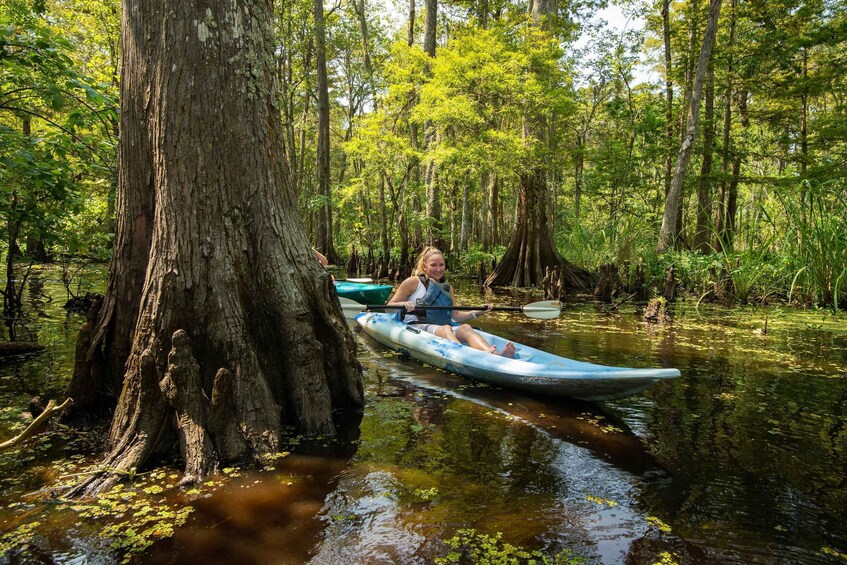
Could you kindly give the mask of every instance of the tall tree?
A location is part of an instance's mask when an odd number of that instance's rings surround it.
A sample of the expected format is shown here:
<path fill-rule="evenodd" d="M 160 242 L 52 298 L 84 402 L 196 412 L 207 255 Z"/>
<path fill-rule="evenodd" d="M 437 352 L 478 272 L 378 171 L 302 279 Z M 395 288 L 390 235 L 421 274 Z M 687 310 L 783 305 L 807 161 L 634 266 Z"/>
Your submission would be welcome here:
<path fill-rule="evenodd" d="M 673 168 L 673 162 L 672 149 L 674 136 L 673 117 L 673 92 L 671 38 L 670 19 L 670 0 L 662 0 L 662 26 L 665 80 L 665 103 L 666 137 L 667 145 L 664 164 L 664 195 L 665 199 L 670 191 Z"/>
<path fill-rule="evenodd" d="M 705 107 L 705 119 L 703 141 L 703 154 L 700 173 L 697 183 L 697 203 L 696 224 L 694 242 L 694 249 L 706 254 L 712 250 L 710 243 L 712 231 L 711 217 L 712 213 L 712 175 L 713 149 L 715 136 L 714 105 L 715 92 L 714 87 L 714 64 L 713 59 L 708 66 L 707 77 Z"/>
<path fill-rule="evenodd" d="M 548 267 L 561 269 L 563 279 L 570 288 L 586 289 L 589 283 L 587 274 L 564 259 L 556 248 L 548 222 L 548 170 L 542 157 L 528 164 L 520 174 L 516 209 L 515 226 L 503 258 L 485 282 L 486 286 L 512 286 L 523 287 L 540 285 Z M 552 24 L 557 4 L 551 0 L 535 0 L 530 6 L 532 22 L 527 33 L 531 45 L 538 40 L 542 46 L 552 39 L 549 28 Z M 522 133 L 527 145 L 547 149 L 546 136 L 549 128 L 548 117 L 545 112 L 525 113 L 523 120 Z M 530 63 L 529 73 L 539 75 L 544 72 L 541 62 L 537 61 Z"/>
<path fill-rule="evenodd" d="M 316 174 L 317 178 L 318 192 L 322 199 L 319 214 L 317 234 L 317 248 L 321 250 L 331 264 L 339 263 L 333 240 L 332 199 L 330 176 L 330 112 L 329 91 L 326 56 L 326 31 L 323 0 L 313 0 L 315 31 L 318 115 L 317 160 Z"/>
<path fill-rule="evenodd" d="M 702 46 L 691 91 L 685 134 L 677 157 L 677 161 L 670 189 L 666 197 L 662 224 L 656 249 L 658 253 L 663 253 L 677 242 L 678 225 L 683 185 L 697 133 L 700 109 L 700 104 L 705 78 L 716 36 L 718 22 L 722 0 L 711 0 L 708 18 Z"/>
<path fill-rule="evenodd" d="M 429 220 L 427 231 L 427 239 L 429 244 L 444 248 L 444 243 L 441 238 L 442 222 L 441 192 L 439 186 L 438 172 L 434 158 L 426 162 L 425 171 L 426 197 L 426 214 Z M 438 0 L 425 0 L 426 11 L 425 30 L 423 44 L 424 52 L 431 58 L 436 57 L 436 36 L 438 12 Z M 424 125 L 424 150 L 426 151 L 430 146 L 438 143 L 439 134 L 435 129 L 430 121 Z"/>
<path fill-rule="evenodd" d="M 290 179 L 273 81 L 273 40 L 271 4 L 255 0 L 212 0 L 202 5 L 161 0 L 139 3 L 126 0 L 123 5 L 120 157 L 117 232 L 108 288 L 88 354 L 89 366 L 75 373 L 70 387 L 99 384 L 105 393 L 121 390 L 111 426 L 103 468 L 111 470 L 88 481 L 88 490 L 101 490 L 154 455 L 167 451 L 179 434 L 188 480 L 196 480 L 215 468 L 216 461 L 248 459 L 278 450 L 285 421 L 308 433 L 333 433 L 332 409 L 363 405 L 360 368 L 355 359 L 355 344 L 333 293 L 330 278 L 312 258 Z M 93 378 L 105 373 L 108 377 L 98 384 Z"/>

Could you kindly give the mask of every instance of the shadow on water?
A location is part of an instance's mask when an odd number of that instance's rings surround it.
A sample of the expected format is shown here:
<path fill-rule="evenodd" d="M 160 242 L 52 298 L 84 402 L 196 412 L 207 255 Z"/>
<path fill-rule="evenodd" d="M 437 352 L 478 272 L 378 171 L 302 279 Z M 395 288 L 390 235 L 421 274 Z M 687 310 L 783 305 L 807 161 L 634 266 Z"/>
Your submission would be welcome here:
<path fill-rule="evenodd" d="M 295 452 L 275 462 L 273 471 L 259 472 L 245 472 L 209 496 L 193 502 L 194 511 L 188 523 L 177 531 L 172 539 L 158 545 L 143 559 L 147 563 L 157 564 L 180 563 L 227 563 L 250 564 L 281 563 L 304 563 L 309 560 L 325 526 L 321 513 L 327 498 L 337 488 L 340 475 L 356 452 L 361 419 L 361 415 L 345 414 L 336 423 L 338 435 L 332 442 L 310 441 L 300 444 Z"/>

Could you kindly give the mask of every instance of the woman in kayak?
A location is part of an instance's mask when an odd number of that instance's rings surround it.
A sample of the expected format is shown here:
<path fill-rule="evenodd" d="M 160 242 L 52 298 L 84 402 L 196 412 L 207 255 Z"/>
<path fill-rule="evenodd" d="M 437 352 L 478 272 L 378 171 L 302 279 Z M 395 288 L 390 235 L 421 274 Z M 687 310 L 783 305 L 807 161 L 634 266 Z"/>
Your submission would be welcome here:
<path fill-rule="evenodd" d="M 402 320 L 406 323 L 414 325 L 422 330 L 453 342 L 468 344 L 472 348 L 511 358 L 516 354 L 514 344 L 508 342 L 499 353 L 478 333 L 469 325 L 463 322 L 479 317 L 492 308 L 490 304 L 485 304 L 485 309 L 466 312 L 446 310 L 426 310 L 423 314 L 414 312 L 417 306 L 452 306 L 455 302 L 452 286 L 445 281 L 446 264 L 442 252 L 434 247 L 426 247 L 418 257 L 414 274 L 403 281 L 387 304 L 405 307 L 407 313 Z M 457 327 L 450 325 L 450 320 L 462 324 Z"/>

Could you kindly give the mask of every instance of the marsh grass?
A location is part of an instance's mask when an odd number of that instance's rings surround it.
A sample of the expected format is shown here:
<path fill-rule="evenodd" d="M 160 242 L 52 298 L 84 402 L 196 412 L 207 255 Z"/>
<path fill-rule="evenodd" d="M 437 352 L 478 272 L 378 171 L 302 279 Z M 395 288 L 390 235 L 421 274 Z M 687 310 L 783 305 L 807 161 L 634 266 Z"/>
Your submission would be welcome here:
<path fill-rule="evenodd" d="M 801 185 L 799 199 L 791 193 L 777 193 L 786 212 L 789 224 L 786 243 L 792 247 L 802 264 L 797 270 L 791 288 L 792 292 L 803 283 L 813 292 L 819 304 L 830 306 L 836 311 L 847 306 L 847 188 L 832 182 L 819 184 L 805 182 Z"/>

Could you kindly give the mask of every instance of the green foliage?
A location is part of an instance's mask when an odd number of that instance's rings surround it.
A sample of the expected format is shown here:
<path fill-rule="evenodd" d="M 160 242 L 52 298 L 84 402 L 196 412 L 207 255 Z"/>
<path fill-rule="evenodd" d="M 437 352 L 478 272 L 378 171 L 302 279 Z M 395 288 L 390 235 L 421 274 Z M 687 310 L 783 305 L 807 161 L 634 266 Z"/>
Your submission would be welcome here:
<path fill-rule="evenodd" d="M 87 253 L 103 256 L 108 243 L 103 228 L 106 200 L 114 189 L 115 140 L 113 136 L 117 121 L 114 87 L 79 73 L 79 62 L 74 59 L 75 45 L 49 23 L 63 18 L 61 10 L 48 14 L 34 11 L 24 2 L 11 2 L 0 7 L 0 146 L 5 147 L 0 157 L 0 215 L 6 235 L 5 240 L 16 244 L 25 237 L 60 252 Z"/>
<path fill-rule="evenodd" d="M 500 246 L 491 251 L 484 251 L 481 246 L 475 245 L 470 247 L 467 251 L 460 256 L 458 265 L 455 270 L 461 273 L 474 273 L 479 271 L 480 264 L 485 264 L 487 272 L 491 267 L 492 261 L 499 260 L 505 251 L 504 247 Z M 451 265 L 451 270 L 455 269 Z"/>

